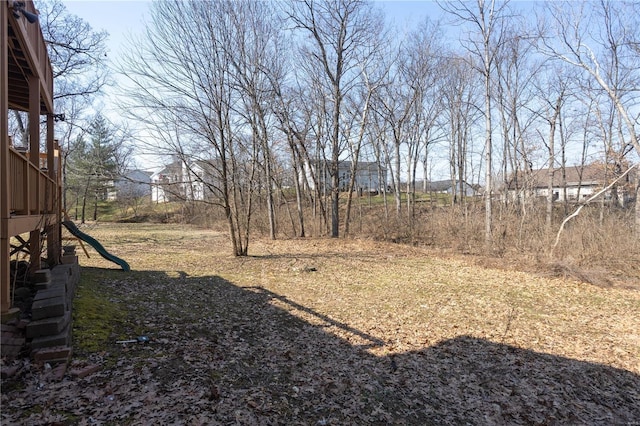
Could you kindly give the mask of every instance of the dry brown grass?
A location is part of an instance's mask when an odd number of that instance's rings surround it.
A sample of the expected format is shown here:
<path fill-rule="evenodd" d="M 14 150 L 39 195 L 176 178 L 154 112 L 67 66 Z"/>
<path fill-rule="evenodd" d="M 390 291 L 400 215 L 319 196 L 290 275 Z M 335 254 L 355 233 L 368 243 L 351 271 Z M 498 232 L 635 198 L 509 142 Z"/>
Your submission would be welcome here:
<path fill-rule="evenodd" d="M 629 289 L 599 287 L 567 278 L 479 266 L 471 256 L 441 256 L 431 249 L 362 239 L 326 239 L 252 240 L 247 258 L 234 258 L 224 233 L 188 226 L 139 224 L 100 224 L 86 231 L 132 265 L 128 274 L 95 255 L 79 259 L 95 288 L 107 290 L 105 298 L 130 312 L 113 331 L 113 341 L 142 332 L 153 338 L 150 346 L 123 348 L 109 341 L 100 354 L 84 354 L 90 360 L 104 362 L 104 371 L 80 383 L 71 380 L 48 388 L 54 393 L 36 403 L 41 412 L 21 416 L 19 409 L 7 411 L 5 419 L 51 420 L 55 415 L 123 424 L 181 423 L 200 424 L 541 424 L 545 423 L 618 424 L 640 417 L 640 292 Z M 30 386 L 24 392 L 39 392 Z"/>
<path fill-rule="evenodd" d="M 553 225 L 548 230 L 545 224 L 545 202 L 527 206 L 526 212 L 517 206 L 494 203 L 494 240 L 491 249 L 486 248 L 484 236 L 484 207 L 481 200 L 469 200 L 465 206 L 449 206 L 443 198 L 432 204 L 426 200 L 417 203 L 413 220 L 407 218 L 406 205 L 402 205 L 402 214 L 397 217 L 392 199 L 386 215 L 380 197 L 354 197 L 349 236 L 430 248 L 438 251 L 442 255 L 467 255 L 480 265 L 538 273 L 544 276 L 567 277 L 604 287 L 613 286 L 640 289 L 640 239 L 633 228 L 633 208 L 621 209 L 605 206 L 601 217 L 601 205 L 593 204 L 584 208 L 579 216 L 569 222 L 552 256 L 551 251 L 559 226 L 565 214 L 562 205 L 557 205 Z M 144 217 L 154 221 L 195 224 L 225 233 L 227 226 L 219 210 L 200 205 L 183 206 L 169 215 L 165 207 L 154 205 L 155 209 Z M 280 202 L 276 213 L 279 238 L 295 238 L 297 225 L 291 223 L 296 205 Z M 269 236 L 269 227 L 266 213 L 259 203 L 253 213 L 252 233 L 260 238 Z M 308 207 L 305 213 L 306 236 L 322 237 L 327 235 L 328 229 L 319 216 L 313 217 Z"/>
<path fill-rule="evenodd" d="M 569 278 L 604 287 L 610 286 L 640 289 L 640 240 L 633 228 L 632 210 L 608 209 L 601 221 L 599 206 L 587 206 L 577 218 L 569 222 L 553 255 L 551 251 L 562 217 L 562 211 L 558 207 L 553 227 L 546 229 L 543 205 L 536 206 L 525 213 L 496 205 L 493 248 L 487 250 L 484 239 L 484 211 L 481 205 L 470 203 L 463 211 L 460 207 L 420 205 L 415 220 L 411 223 L 405 218 L 397 218 L 394 213 L 386 219 L 380 209 L 365 209 L 364 217 L 360 222 L 364 225 L 353 228 L 358 236 L 416 246 L 430 247 L 443 255 L 459 256 L 465 255 L 480 265 L 560 277 Z"/>
<path fill-rule="evenodd" d="M 629 289 L 614 288 L 604 289 L 564 277 L 545 277 L 525 272 L 481 267 L 463 257 L 440 257 L 429 249 L 379 242 L 367 239 L 331 239 L 315 238 L 270 241 L 262 239 L 251 242 L 249 258 L 231 257 L 226 236 L 200 228 L 157 225 L 137 225 L 133 226 L 104 224 L 92 230 L 92 235 L 107 244 L 113 252 L 126 259 L 135 271 L 158 271 L 177 276 L 219 276 L 240 287 L 259 286 L 286 297 L 295 302 L 373 335 L 378 328 L 384 341 L 388 341 L 391 334 L 405 337 L 383 350 L 395 353 L 414 349 L 463 334 L 538 351 L 607 364 L 640 373 L 640 305 L 640 293 Z M 96 257 L 81 260 L 82 265 L 111 268 L 116 266 Z"/>

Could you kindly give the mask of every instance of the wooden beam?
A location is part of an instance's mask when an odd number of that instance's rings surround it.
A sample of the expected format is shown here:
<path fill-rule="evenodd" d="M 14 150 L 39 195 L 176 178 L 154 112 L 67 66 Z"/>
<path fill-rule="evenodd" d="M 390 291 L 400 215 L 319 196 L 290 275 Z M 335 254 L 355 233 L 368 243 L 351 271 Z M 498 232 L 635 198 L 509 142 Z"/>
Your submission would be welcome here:
<path fill-rule="evenodd" d="M 59 154 L 57 144 L 54 138 L 54 122 L 52 114 L 48 114 L 46 122 L 47 124 L 47 169 L 48 175 L 56 184 L 55 189 L 47 191 L 46 196 L 50 199 L 46 199 L 47 209 L 49 205 L 53 208 L 50 212 L 48 209 L 46 213 L 53 213 L 56 217 L 55 221 L 47 222 L 49 225 L 47 228 L 47 259 L 50 266 L 59 264 L 61 257 L 61 212 L 58 186 L 60 183 L 58 179 L 55 158 Z"/>
<path fill-rule="evenodd" d="M 44 226 L 42 224 L 47 222 L 52 223 L 57 220 L 57 216 L 54 213 L 49 215 L 20 215 L 12 217 L 7 221 L 7 225 L 8 235 L 11 236 L 22 234 Z"/>
<path fill-rule="evenodd" d="M 8 312 L 11 307 L 10 282 L 10 243 L 8 229 L 8 222 L 10 215 L 9 184 L 9 160 L 8 111 L 8 2 L 0 2 L 0 224 L 0 309 L 2 313 Z"/>

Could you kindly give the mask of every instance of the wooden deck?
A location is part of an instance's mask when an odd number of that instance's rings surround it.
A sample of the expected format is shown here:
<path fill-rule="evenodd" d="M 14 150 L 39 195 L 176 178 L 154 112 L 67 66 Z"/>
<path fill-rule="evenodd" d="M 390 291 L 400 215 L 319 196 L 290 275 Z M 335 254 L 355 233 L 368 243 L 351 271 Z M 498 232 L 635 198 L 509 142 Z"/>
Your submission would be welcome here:
<path fill-rule="evenodd" d="M 20 2 L 10 0 L 0 2 L 0 187 L 0 303 L 3 314 L 11 309 L 10 240 L 13 236 L 28 233 L 32 255 L 38 256 L 30 262 L 32 270 L 40 268 L 40 249 L 44 237 L 46 241 L 48 263 L 52 265 L 60 263 L 61 175 L 59 160 L 59 148 L 54 140 L 53 73 L 39 22 L 29 23 L 21 9 L 30 14 L 38 14 L 31 0 Z M 18 149 L 12 145 L 8 118 L 11 110 L 27 112 L 28 124 L 29 146 Z M 41 122 L 45 123 L 45 134 L 41 135 Z"/>

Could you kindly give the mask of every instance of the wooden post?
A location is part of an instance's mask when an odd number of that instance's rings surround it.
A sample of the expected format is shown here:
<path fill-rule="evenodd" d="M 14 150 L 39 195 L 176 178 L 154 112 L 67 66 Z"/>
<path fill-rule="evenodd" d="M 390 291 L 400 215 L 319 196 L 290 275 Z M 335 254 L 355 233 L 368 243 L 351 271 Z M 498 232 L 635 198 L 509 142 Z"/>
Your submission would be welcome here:
<path fill-rule="evenodd" d="M 29 118 L 28 123 L 30 152 L 29 153 L 29 160 L 39 171 L 40 153 L 40 81 L 38 77 L 31 75 L 28 80 L 29 86 Z M 30 232 L 30 243 L 29 247 L 30 255 L 30 272 L 32 273 L 41 268 L 40 254 L 41 238 L 40 228 L 45 224 L 40 224 L 40 226 Z M 38 215 L 42 213 L 42 207 L 40 204 L 40 180 L 38 175 L 34 175 L 31 171 L 27 174 L 29 199 L 33 199 L 31 194 L 35 195 L 35 205 L 29 204 L 28 214 L 34 214 Z"/>
<path fill-rule="evenodd" d="M 47 224 L 47 259 L 50 266 L 56 265 L 60 262 L 61 248 L 61 228 L 60 230 L 61 214 L 59 192 L 58 168 L 60 161 L 56 164 L 56 156 L 59 156 L 59 148 L 56 140 L 54 140 L 54 122 L 52 114 L 47 114 L 47 165 L 48 177 L 55 182 L 55 188 L 46 188 L 46 195 L 50 198 L 47 202 L 47 211 L 51 205 L 51 210 L 46 213 L 55 213 L 57 220 L 53 223 Z"/>
<path fill-rule="evenodd" d="M 0 1 L 0 221 L 1 225 L 0 234 L 0 308 L 2 313 L 8 312 L 11 306 L 10 283 L 10 242 L 8 232 L 8 223 L 10 215 L 9 172 L 8 107 L 8 4 Z"/>

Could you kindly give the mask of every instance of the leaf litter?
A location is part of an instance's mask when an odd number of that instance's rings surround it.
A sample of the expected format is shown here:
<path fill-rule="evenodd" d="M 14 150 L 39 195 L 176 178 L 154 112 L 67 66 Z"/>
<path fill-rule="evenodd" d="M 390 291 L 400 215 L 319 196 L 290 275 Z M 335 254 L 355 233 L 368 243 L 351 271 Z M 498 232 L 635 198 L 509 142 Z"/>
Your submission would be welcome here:
<path fill-rule="evenodd" d="M 105 302 L 119 305 L 127 315 L 116 324 L 111 340 L 98 353 L 77 350 L 69 370 L 97 364 L 102 368 L 82 379 L 67 373 L 62 380 L 50 380 L 50 370 L 24 360 L 20 375 L 3 381 L 1 424 L 56 425 L 133 424 L 237 425 L 438 424 L 624 424 L 640 420 L 640 293 L 634 290 L 597 287 L 565 279 L 543 278 L 517 271 L 484 269 L 459 258 L 441 259 L 428 250 L 357 239 L 256 240 L 251 244 L 251 256 L 239 259 L 229 255 L 224 234 L 176 225 L 102 224 L 92 230 L 96 238 L 132 265 L 133 273 L 126 274 L 96 256 L 80 259 L 86 274 L 97 278 L 97 289 L 105 291 Z M 139 335 L 149 336 L 149 343 L 116 344 Z"/>

